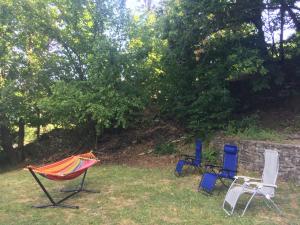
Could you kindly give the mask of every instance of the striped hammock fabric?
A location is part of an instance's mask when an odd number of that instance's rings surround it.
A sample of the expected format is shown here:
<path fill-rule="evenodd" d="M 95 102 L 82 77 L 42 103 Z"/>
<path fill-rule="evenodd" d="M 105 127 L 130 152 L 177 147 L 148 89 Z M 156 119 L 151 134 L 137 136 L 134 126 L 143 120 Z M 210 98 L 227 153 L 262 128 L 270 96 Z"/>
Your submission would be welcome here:
<path fill-rule="evenodd" d="M 94 165 L 100 161 L 96 158 L 96 156 L 91 152 L 83 154 L 81 154 L 72 156 L 64 159 L 57 162 L 45 165 L 46 166 L 37 167 L 30 165 L 26 167 L 29 168 L 33 171 L 49 179 L 54 180 L 60 181 L 61 180 L 68 180 L 73 179 L 79 176 L 83 173 L 90 167 Z"/>

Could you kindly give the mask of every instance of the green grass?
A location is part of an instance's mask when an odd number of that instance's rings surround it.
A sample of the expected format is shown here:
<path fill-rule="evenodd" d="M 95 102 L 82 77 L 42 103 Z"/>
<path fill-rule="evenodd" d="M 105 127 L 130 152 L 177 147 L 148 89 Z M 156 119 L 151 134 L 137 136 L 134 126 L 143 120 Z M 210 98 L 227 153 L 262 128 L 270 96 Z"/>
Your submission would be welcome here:
<path fill-rule="evenodd" d="M 27 170 L 16 170 L 0 173 L 1 184 L 0 189 L 1 194 L 0 201 L 0 224 L 6 225 L 15 224 L 29 225 L 38 224 L 70 224 L 74 225 L 97 224 L 198 224 L 222 224 L 298 224 L 300 220 L 299 210 L 300 202 L 300 188 L 287 183 L 280 183 L 279 192 L 275 200 L 284 211 L 285 217 L 278 216 L 275 211 L 268 209 L 261 200 L 255 201 L 251 205 L 245 217 L 241 218 L 237 215 L 230 217 L 226 216 L 221 207 L 225 192 L 208 197 L 196 191 L 200 176 L 193 175 L 177 179 L 173 174 L 173 168 L 156 168 L 152 169 L 127 167 L 127 166 L 104 165 L 92 168 L 89 172 L 87 178 L 87 186 L 91 189 L 96 189 L 101 192 L 97 194 L 81 193 L 66 202 L 66 204 L 78 205 L 81 209 L 59 209 L 55 208 L 35 209 L 29 206 L 39 203 L 46 203 L 47 200 Z M 55 197 L 61 197 L 64 193 L 58 193 L 57 190 L 75 185 L 79 180 L 64 182 L 54 182 L 41 178 L 46 186 Z"/>
<path fill-rule="evenodd" d="M 283 140 L 284 139 L 284 135 L 283 135 L 278 132 L 277 131 L 266 128 L 259 127 L 258 125 L 254 124 L 250 124 L 244 127 L 239 127 L 234 124 L 229 124 L 227 128 L 223 131 L 226 136 L 231 136 L 236 137 L 242 139 L 251 140 L 255 140 L 274 141 L 279 142 Z"/>
<path fill-rule="evenodd" d="M 237 138 L 249 140 L 256 140 L 273 141 L 280 142 L 285 139 L 285 135 L 273 129 L 270 129 L 262 126 L 259 121 L 259 117 L 257 114 L 253 114 L 242 119 L 229 121 L 229 123 L 224 128 L 223 133 L 227 136 L 235 137 Z"/>
<path fill-rule="evenodd" d="M 250 128 L 245 128 L 247 129 L 237 131 L 234 135 L 241 139 L 260 140 L 279 141 L 283 140 L 283 137 L 277 132 L 273 130 L 260 128 L 256 127 L 248 127 Z"/>

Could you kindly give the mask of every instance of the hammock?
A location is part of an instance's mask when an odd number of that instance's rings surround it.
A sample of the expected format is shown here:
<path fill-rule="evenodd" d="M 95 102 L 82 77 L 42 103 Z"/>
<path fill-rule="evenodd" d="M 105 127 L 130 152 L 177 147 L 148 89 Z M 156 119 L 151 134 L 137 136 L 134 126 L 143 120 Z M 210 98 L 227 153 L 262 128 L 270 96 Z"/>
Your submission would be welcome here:
<path fill-rule="evenodd" d="M 73 179 L 79 176 L 83 173 L 90 167 L 97 163 L 99 161 L 93 153 L 89 152 L 89 153 L 72 156 L 54 163 L 39 167 L 36 167 L 31 165 L 27 166 L 27 168 L 49 179 L 58 181 L 61 180 L 68 180 Z"/>
<path fill-rule="evenodd" d="M 83 191 L 97 193 L 97 192 L 89 190 L 84 189 L 83 187 L 87 171 L 89 168 L 99 162 L 95 155 L 91 152 L 87 153 L 81 154 L 69 157 L 54 163 L 49 164 L 39 167 L 34 166 L 30 165 L 26 167 L 30 172 L 48 198 L 52 204 L 37 206 L 33 206 L 37 208 L 54 207 L 79 208 L 76 206 L 62 205 L 61 203 L 76 194 Z M 84 173 L 81 183 L 79 188 L 70 190 L 60 190 L 66 192 L 71 192 L 71 194 L 60 200 L 55 202 L 49 193 L 41 182 L 38 178 L 35 173 L 37 173 L 44 177 L 48 179 L 57 181 L 70 180 L 75 178 L 79 176 Z"/>

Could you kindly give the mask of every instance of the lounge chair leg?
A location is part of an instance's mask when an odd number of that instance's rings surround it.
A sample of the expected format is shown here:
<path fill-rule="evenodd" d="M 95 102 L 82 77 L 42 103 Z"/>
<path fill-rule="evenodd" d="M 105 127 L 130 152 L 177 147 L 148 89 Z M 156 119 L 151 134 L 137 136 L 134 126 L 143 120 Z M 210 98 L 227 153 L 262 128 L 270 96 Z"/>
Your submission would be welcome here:
<path fill-rule="evenodd" d="M 225 206 L 223 206 L 223 209 L 228 216 L 232 216 L 234 211 L 235 207 L 232 207 L 230 211 L 225 208 Z"/>
<path fill-rule="evenodd" d="M 245 209 L 244 209 L 242 214 L 241 217 L 243 217 L 249 205 L 253 198 L 256 194 L 256 192 L 254 192 L 248 201 L 245 207 Z"/>
<path fill-rule="evenodd" d="M 266 198 L 263 198 L 264 201 L 268 208 L 272 208 L 268 202 Z"/>
<path fill-rule="evenodd" d="M 222 178 L 218 178 L 223 186 L 227 188 L 228 188 L 230 187 L 226 184 L 225 183 Z M 221 187 L 218 191 L 218 195 L 220 195 L 220 194 L 222 190 L 222 189 Z"/>
<path fill-rule="evenodd" d="M 271 199 L 268 199 L 272 204 L 274 207 L 279 213 L 279 214 L 283 215 L 283 213 L 281 209 L 276 205 L 278 204 L 274 204 L 276 203 Z"/>
<path fill-rule="evenodd" d="M 181 175 L 181 173 L 179 173 L 175 170 L 174 169 L 174 174 L 176 177 L 180 177 Z"/>

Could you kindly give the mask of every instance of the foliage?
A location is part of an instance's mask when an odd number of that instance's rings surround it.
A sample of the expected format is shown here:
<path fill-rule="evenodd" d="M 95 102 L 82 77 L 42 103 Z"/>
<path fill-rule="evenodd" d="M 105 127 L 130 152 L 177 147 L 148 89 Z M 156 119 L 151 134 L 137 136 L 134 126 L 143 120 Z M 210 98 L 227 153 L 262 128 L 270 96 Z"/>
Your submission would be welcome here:
<path fill-rule="evenodd" d="M 203 160 L 204 162 L 208 162 L 214 164 L 216 164 L 218 160 L 218 151 L 209 147 L 207 149 L 206 147 L 204 151 L 203 152 Z"/>
<path fill-rule="evenodd" d="M 148 12 L 140 15 L 134 15 L 129 27 L 129 33 L 128 31 L 129 40 L 127 44 L 127 56 L 130 61 L 124 71 L 125 78 L 134 82 L 140 87 L 134 89 L 136 90 L 148 105 L 155 103 L 161 92 L 159 84 L 161 77 L 165 76 L 164 68 L 162 62 L 161 62 L 167 48 L 167 41 L 161 38 L 158 32 L 160 28 L 159 20 L 159 16 L 153 12 Z"/>
<path fill-rule="evenodd" d="M 24 143 L 27 144 L 35 140 L 36 138 L 36 130 L 35 128 L 26 126 L 25 129 L 25 134 Z"/>
<path fill-rule="evenodd" d="M 110 86 L 103 87 L 95 85 L 87 81 L 78 81 L 70 83 L 58 82 L 56 84 L 52 90 L 52 96 L 41 100 L 40 105 L 41 109 L 45 110 L 46 115 L 49 117 L 52 123 L 59 124 L 66 126 L 87 124 L 89 118 L 96 122 L 97 129 L 100 129 L 114 127 L 125 127 L 127 124 L 128 115 L 130 111 L 141 106 L 139 99 L 135 97 L 131 97 L 118 92 Z"/>
<path fill-rule="evenodd" d="M 37 128 L 28 126 L 25 126 L 25 136 L 24 141 L 25 145 L 30 143 L 36 140 L 37 137 L 36 136 Z M 45 126 L 41 127 L 41 135 L 49 132 L 53 130 L 58 127 L 57 125 L 55 126 L 52 124 L 48 124 Z"/>
<path fill-rule="evenodd" d="M 172 143 L 160 143 L 155 146 L 154 153 L 160 155 L 162 155 L 173 154 L 177 152 L 176 146 Z"/>
<path fill-rule="evenodd" d="M 10 130 L 22 121 L 27 125 L 39 127 L 51 123 L 69 126 L 87 126 L 99 134 L 107 127 L 126 127 L 133 111 L 139 110 L 144 107 L 138 94 L 131 89 L 136 85 L 122 78 L 127 62 L 122 50 L 125 41 L 124 32 L 128 18 L 124 1 L 119 2 L 114 0 L 100 1 L 7 1 L 1 2 L 1 29 L 4 35 L 1 41 L 1 71 L 0 102 L 1 120 L 6 120 L 5 129 Z M 8 146 L 14 143 L 12 136 Z M 13 136 L 11 131 L 8 135 Z"/>
<path fill-rule="evenodd" d="M 39 128 L 50 123 L 61 126 L 88 129 L 87 135 L 99 136 L 107 128 L 126 128 L 129 124 L 138 121 L 137 115 L 145 108 L 158 108 L 159 116 L 178 121 L 184 126 L 204 136 L 211 131 L 223 128 L 232 114 L 243 111 L 264 103 L 264 99 L 277 99 L 296 94 L 299 81 L 299 30 L 300 30 L 298 1 L 252 0 L 236 1 L 198 0 L 166 0 L 157 8 L 151 7 L 151 1 L 145 1 L 147 7 L 131 13 L 126 7 L 126 1 L 112 0 L 35 0 L 5 0 L 0 3 L 0 148 L 11 153 L 16 140 L 22 141 L 24 125 Z M 283 39 L 286 27 L 294 29 L 296 33 L 287 40 Z M 280 34 L 277 43 L 274 38 L 276 33 Z M 18 139 L 14 127 L 18 127 Z"/>
<path fill-rule="evenodd" d="M 214 129 L 220 128 L 226 119 L 234 109 L 234 99 L 229 90 L 229 83 L 243 76 L 258 74 L 264 75 L 268 72 L 264 65 L 265 60 L 262 56 L 262 49 L 251 44 L 258 36 L 255 26 L 242 17 L 238 20 L 233 20 L 222 11 L 233 13 L 231 8 L 224 8 L 224 3 L 219 1 L 170 1 L 165 7 L 165 13 L 162 22 L 164 36 L 168 42 L 169 47 L 163 59 L 166 72 L 166 76 L 162 78 L 161 85 L 161 103 L 164 107 L 165 111 L 186 122 L 190 128 L 204 132 Z M 250 5 L 241 3 L 237 6 L 246 8 Z"/>
<path fill-rule="evenodd" d="M 234 133 L 238 130 L 244 130 L 248 128 L 249 127 L 256 127 L 258 123 L 259 118 L 257 114 L 253 114 L 249 116 L 247 116 L 245 117 L 240 120 L 235 120 L 229 121 L 227 128 L 227 131 L 233 133 Z"/>

